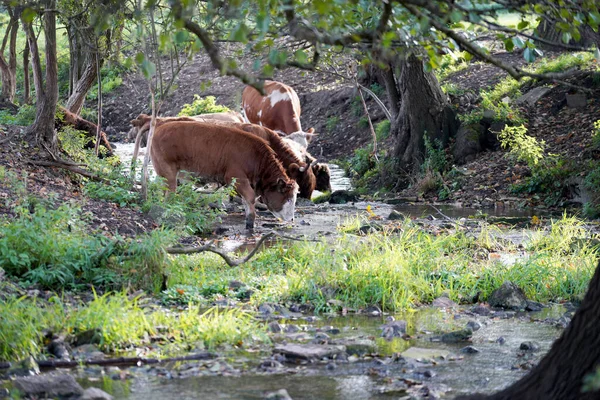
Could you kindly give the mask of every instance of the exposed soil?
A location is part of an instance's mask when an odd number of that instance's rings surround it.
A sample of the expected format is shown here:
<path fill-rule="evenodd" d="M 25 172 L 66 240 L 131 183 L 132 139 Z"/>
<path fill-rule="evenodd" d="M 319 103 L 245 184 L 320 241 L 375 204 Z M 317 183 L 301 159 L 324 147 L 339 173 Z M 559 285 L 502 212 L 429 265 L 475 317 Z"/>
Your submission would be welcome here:
<path fill-rule="evenodd" d="M 27 193 L 44 198 L 51 196 L 56 196 L 55 204 L 59 204 L 72 201 L 82 204 L 82 211 L 91 215 L 91 225 L 108 236 L 115 234 L 128 237 L 133 237 L 142 233 L 150 231 L 156 227 L 152 220 L 138 210 L 128 207 L 120 207 L 116 204 L 82 197 L 78 174 L 69 173 L 62 169 L 35 166 L 29 162 L 42 159 L 38 150 L 29 146 L 17 133 L 8 143 L 4 143 L 0 149 L 0 165 L 18 174 L 22 173 L 26 175 L 27 185 Z M 0 215 L 14 216 L 14 207 L 17 200 L 10 183 L 0 181 Z M 7 133 L 12 134 L 17 128 L 11 128 Z M 5 136 L 0 132 L 0 141 Z"/>

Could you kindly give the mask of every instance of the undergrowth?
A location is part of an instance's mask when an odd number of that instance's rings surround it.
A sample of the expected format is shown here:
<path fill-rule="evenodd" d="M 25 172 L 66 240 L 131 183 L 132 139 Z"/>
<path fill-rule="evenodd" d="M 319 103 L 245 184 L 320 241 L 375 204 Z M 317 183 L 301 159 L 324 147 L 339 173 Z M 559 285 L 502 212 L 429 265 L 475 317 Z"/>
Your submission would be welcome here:
<path fill-rule="evenodd" d="M 217 256 L 209 254 L 180 257 L 174 260 L 169 273 L 169 302 L 176 302 L 178 294 L 187 302 L 186 289 L 193 287 L 204 294 L 194 298 L 201 304 L 209 303 L 217 298 L 238 297 L 238 292 L 229 288 L 231 280 L 241 281 L 251 294 L 249 302 L 256 304 L 267 302 L 311 303 L 318 313 L 338 308 L 330 300 L 338 300 L 346 307 L 353 309 L 377 305 L 388 311 L 404 310 L 433 300 L 447 290 L 455 301 L 470 302 L 478 292 L 483 300 L 506 280 L 511 280 L 524 289 L 527 297 L 537 301 L 562 300 L 577 300 L 583 295 L 596 265 L 596 250 L 578 241 L 585 236 L 580 223 L 573 219 L 565 218 L 554 223 L 549 231 L 541 229 L 534 231 L 528 248 L 532 257 L 519 259 L 514 265 L 503 265 L 486 255 L 491 251 L 517 252 L 517 248 L 497 239 L 498 231 L 486 227 L 475 237 L 462 232 L 437 235 L 425 231 L 408 221 L 403 222 L 403 231 L 397 234 L 381 232 L 358 239 L 350 234 L 332 243 L 280 243 L 258 254 L 252 261 L 233 270 L 225 266 Z"/>
<path fill-rule="evenodd" d="M 193 102 L 190 104 L 184 104 L 178 116 L 193 116 L 208 113 L 225 112 L 230 110 L 228 107 L 221 105 L 216 104 L 216 98 L 213 96 L 208 96 L 203 98 L 196 94 L 195 93 Z"/>
<path fill-rule="evenodd" d="M 212 350 L 222 345 L 243 346 L 252 342 L 268 340 L 264 331 L 251 315 L 239 310 L 226 310 L 210 309 L 202 312 L 197 306 L 191 306 L 184 311 L 175 313 L 164 310 L 150 310 L 137 299 L 132 299 L 122 292 L 95 296 L 93 300 L 86 304 L 68 305 L 57 297 L 53 297 L 47 302 L 23 298 L 4 300 L 0 300 L 0 361 L 15 361 L 31 355 L 37 357 L 44 352 L 44 336 L 47 330 L 59 335 L 73 335 L 92 330 L 98 331 L 98 348 L 106 352 L 114 352 L 147 343 L 150 336 L 163 335 L 158 339 L 153 342 L 153 356 L 168 356 L 192 349 L 207 349 Z"/>

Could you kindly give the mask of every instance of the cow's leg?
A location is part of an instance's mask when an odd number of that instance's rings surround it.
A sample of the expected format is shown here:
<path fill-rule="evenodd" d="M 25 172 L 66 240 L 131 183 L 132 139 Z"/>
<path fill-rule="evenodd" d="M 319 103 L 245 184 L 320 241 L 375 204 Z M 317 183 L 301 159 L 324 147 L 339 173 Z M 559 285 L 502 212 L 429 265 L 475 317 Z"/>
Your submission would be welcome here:
<path fill-rule="evenodd" d="M 236 191 L 241 197 L 244 205 L 246 217 L 246 229 L 252 230 L 254 228 L 254 224 L 256 216 L 255 205 L 255 193 L 247 179 L 241 179 L 236 181 Z"/>
<path fill-rule="evenodd" d="M 176 167 L 169 165 L 165 165 L 158 160 L 154 160 L 154 168 L 156 173 L 167 180 L 168 191 L 175 192 L 177 187 L 177 177 L 178 171 Z"/>

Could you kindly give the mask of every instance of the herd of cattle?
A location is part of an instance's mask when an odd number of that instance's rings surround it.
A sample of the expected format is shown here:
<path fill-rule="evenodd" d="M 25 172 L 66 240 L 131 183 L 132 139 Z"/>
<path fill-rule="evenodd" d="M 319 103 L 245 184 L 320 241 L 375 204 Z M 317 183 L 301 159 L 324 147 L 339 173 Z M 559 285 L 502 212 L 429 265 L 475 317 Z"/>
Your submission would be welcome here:
<path fill-rule="evenodd" d="M 331 191 L 330 172 L 326 164 L 320 164 L 306 150 L 314 134 L 314 129 L 303 131 L 300 122 L 300 103 L 296 92 L 290 87 L 280 82 L 266 81 L 264 87 L 265 97 L 249 85 L 242 93 L 242 114 L 235 112 L 212 113 L 189 117 L 173 117 L 157 118 L 150 154 L 156 173 L 166 179 L 169 190 L 175 191 L 177 186 L 177 175 L 182 169 L 227 185 L 235 178 L 235 189 L 241 197 L 245 208 L 247 229 L 253 229 L 255 218 L 255 203 L 258 196 L 274 215 L 286 221 L 293 220 L 297 194 L 309 200 L 314 190 Z M 141 114 L 131 122 L 132 128 L 128 134 L 129 140 L 136 138 L 136 149 L 146 141 L 151 122 L 151 115 Z"/>

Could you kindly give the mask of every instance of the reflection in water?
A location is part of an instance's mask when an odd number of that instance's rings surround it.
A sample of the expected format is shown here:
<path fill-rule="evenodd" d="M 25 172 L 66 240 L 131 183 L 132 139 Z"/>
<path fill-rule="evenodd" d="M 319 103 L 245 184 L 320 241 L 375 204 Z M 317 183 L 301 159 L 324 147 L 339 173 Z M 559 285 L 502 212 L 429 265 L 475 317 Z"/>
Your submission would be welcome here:
<path fill-rule="evenodd" d="M 488 393 L 501 389 L 523 376 L 527 371 L 512 368 L 522 360 L 517 354 L 521 342 L 536 341 L 541 347 L 539 358 L 547 351 L 560 331 L 550 324 L 531 323 L 529 317 L 540 319 L 561 316 L 565 310 L 561 305 L 536 313 L 528 313 L 526 318 L 493 319 L 428 308 L 406 315 L 396 315 L 396 319 L 405 319 L 409 322 L 410 346 L 448 351 L 452 354 L 464 356 L 452 361 L 441 360 L 434 364 L 423 364 L 409 360 L 410 368 L 403 362 L 380 363 L 376 359 L 351 363 L 338 363 L 336 369 L 327 369 L 323 363 L 301 365 L 287 364 L 295 373 L 267 375 L 255 373 L 253 367 L 261 361 L 257 358 L 250 362 L 249 370 L 242 376 L 196 376 L 170 379 L 151 376 L 152 367 L 131 368 L 135 378 L 127 382 L 111 381 L 111 386 L 102 388 L 121 399 L 165 400 L 170 399 L 184 400 L 193 399 L 264 399 L 266 393 L 285 388 L 293 399 L 330 399 L 334 400 L 390 398 L 378 392 L 387 385 L 384 375 L 391 380 L 406 378 L 421 381 L 432 387 L 446 385 L 452 390 L 443 398 L 452 398 L 457 395 L 482 391 Z M 330 336 L 332 341 L 345 337 L 378 338 L 385 321 L 385 317 L 351 316 L 328 318 L 324 317 L 316 322 L 315 327 L 332 326 L 339 328 L 342 333 Z M 478 319 L 483 328 L 474 332 L 471 343 L 446 344 L 431 339 L 443 331 L 451 330 L 458 326 L 464 327 L 470 319 Z M 467 344 L 471 344 L 481 351 L 476 354 L 462 355 L 459 350 Z M 421 373 L 427 369 L 434 375 L 426 379 Z M 499 344 L 496 340 L 501 336 L 505 338 L 504 344 Z M 226 357 L 227 362 L 232 363 L 237 357 Z M 302 320 L 290 321 L 302 327 Z M 200 367 L 198 374 L 203 375 L 207 370 Z M 384 354 L 386 349 L 380 347 L 377 352 Z M 432 334 L 423 334 L 424 330 L 431 330 Z M 101 386 L 100 381 L 91 384 Z M 372 374 L 374 370 L 383 374 Z"/>

